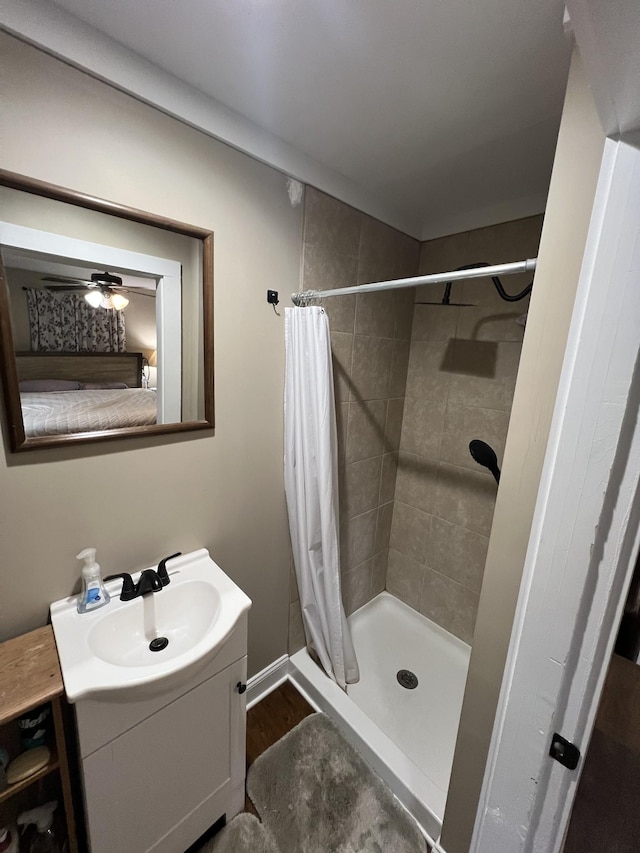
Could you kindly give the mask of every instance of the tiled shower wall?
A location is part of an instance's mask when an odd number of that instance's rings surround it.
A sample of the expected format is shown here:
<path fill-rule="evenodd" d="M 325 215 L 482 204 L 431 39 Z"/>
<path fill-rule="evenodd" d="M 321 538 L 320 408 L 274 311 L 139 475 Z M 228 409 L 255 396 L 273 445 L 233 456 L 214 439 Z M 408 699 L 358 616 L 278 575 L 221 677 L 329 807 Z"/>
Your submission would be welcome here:
<path fill-rule="evenodd" d="M 472 639 L 497 487 L 493 477 L 473 461 L 468 449 L 470 439 L 482 439 L 494 447 L 501 465 L 524 330 L 515 320 L 527 310 L 529 298 L 511 304 L 501 300 L 489 278 L 453 284 L 451 302 L 472 303 L 474 307 L 448 307 L 417 304 L 421 301 L 439 301 L 445 286 L 417 288 L 393 515 L 386 589 L 468 643 Z M 542 215 L 422 243 L 420 261 L 420 274 L 450 270 L 462 265 L 483 262 L 497 264 L 536 256 L 542 227 Z M 518 293 L 532 278 L 531 274 L 505 277 L 501 280 L 509 293 Z"/>
<path fill-rule="evenodd" d="M 385 588 L 389 539 L 391 528 L 398 451 L 400 440 L 413 311 L 414 289 L 361 296 L 331 297 L 324 302 L 331 328 L 338 430 L 340 482 L 340 523 L 342 586 L 345 609 L 349 614 Z M 305 193 L 305 204 L 301 288 L 320 290 L 417 275 L 420 249 L 418 241 L 308 186 Z M 290 653 L 305 645 L 294 573 L 291 577 L 289 648 Z"/>

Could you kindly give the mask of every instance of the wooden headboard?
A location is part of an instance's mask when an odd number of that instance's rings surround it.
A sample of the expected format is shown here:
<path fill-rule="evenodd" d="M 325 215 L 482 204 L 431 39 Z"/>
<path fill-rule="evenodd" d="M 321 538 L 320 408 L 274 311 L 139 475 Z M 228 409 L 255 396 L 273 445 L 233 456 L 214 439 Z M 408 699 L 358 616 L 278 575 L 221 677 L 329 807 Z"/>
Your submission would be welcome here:
<path fill-rule="evenodd" d="M 142 379 L 143 353 L 125 353 L 29 352 L 15 352 L 18 381 L 38 379 L 61 379 L 82 382 L 124 382 L 130 387 L 141 387 Z"/>

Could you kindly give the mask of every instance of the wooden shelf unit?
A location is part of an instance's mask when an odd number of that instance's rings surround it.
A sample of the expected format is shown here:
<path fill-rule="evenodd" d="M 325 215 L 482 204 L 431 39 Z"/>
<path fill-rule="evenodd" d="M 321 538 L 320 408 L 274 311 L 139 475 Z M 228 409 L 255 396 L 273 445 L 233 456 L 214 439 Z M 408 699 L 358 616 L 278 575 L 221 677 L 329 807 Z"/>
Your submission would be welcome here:
<path fill-rule="evenodd" d="M 6 726 L 24 714 L 46 703 L 50 703 L 52 712 L 54 739 L 51 750 L 51 758 L 47 766 L 23 781 L 9 786 L 0 793 L 0 805 L 54 772 L 59 774 L 63 809 L 70 853 L 78 853 L 71 783 L 67 754 L 62 705 L 64 698 L 64 687 L 52 627 L 47 626 L 0 644 L 0 726 Z M 33 807 L 41 804 L 34 802 Z"/>

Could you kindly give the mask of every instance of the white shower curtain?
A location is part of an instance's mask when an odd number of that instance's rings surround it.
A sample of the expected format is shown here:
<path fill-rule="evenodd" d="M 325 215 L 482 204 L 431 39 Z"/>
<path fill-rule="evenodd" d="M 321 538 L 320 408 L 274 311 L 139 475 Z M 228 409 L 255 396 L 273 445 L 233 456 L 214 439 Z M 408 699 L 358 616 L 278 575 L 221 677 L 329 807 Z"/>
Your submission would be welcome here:
<path fill-rule="evenodd" d="M 337 436 L 328 317 L 321 307 L 285 308 L 286 379 L 285 384 L 285 487 L 294 560 L 307 645 L 317 656 L 326 672 L 343 688 L 359 679 L 358 665 L 341 597 L 338 527 L 338 485 Z"/>

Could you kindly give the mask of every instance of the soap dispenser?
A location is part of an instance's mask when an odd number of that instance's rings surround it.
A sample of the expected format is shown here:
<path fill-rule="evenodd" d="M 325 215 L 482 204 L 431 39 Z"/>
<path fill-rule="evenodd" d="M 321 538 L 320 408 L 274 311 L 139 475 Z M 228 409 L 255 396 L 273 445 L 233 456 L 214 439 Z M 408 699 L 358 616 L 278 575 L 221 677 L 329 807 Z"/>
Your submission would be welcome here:
<path fill-rule="evenodd" d="M 95 560 L 96 548 L 86 548 L 77 555 L 77 559 L 86 561 L 82 571 L 82 590 L 78 600 L 77 607 L 78 613 L 85 613 L 99 608 L 109 603 L 110 597 L 102 581 L 99 564 Z"/>
<path fill-rule="evenodd" d="M 36 832 L 30 844 L 29 853 L 61 853 L 60 849 L 52 828 L 54 813 L 57 806 L 57 801 L 52 801 L 18 815 L 17 822 L 25 831 L 30 824 L 34 824 Z"/>

